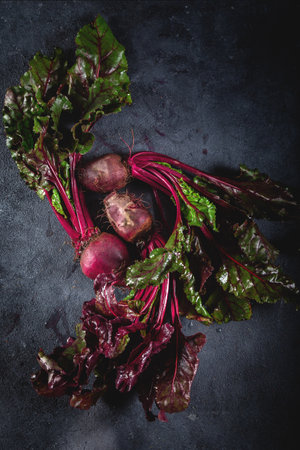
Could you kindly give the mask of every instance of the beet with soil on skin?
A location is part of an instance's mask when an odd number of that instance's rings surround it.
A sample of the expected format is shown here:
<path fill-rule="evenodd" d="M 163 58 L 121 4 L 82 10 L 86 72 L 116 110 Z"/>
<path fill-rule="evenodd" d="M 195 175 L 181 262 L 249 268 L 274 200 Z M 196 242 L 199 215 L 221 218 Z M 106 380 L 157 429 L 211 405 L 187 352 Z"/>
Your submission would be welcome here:
<path fill-rule="evenodd" d="M 132 194 L 112 192 L 104 199 L 105 211 L 108 218 L 115 231 L 125 240 L 129 242 L 134 242 L 146 235 L 151 230 L 153 222 L 152 221 L 152 217 L 150 213 L 140 200 L 138 201 Z"/>
<path fill-rule="evenodd" d="M 119 272 L 129 264 L 129 254 L 125 243 L 121 241 L 118 237 L 109 233 L 103 232 L 91 241 L 81 254 L 80 263 L 82 271 L 86 276 L 92 279 L 96 278 L 98 274 L 107 274 Z"/>
<path fill-rule="evenodd" d="M 129 179 L 129 172 L 121 156 L 116 154 L 108 154 L 96 159 L 85 163 L 77 170 L 79 182 L 87 189 L 96 192 L 104 193 L 123 188 L 127 183 Z"/>

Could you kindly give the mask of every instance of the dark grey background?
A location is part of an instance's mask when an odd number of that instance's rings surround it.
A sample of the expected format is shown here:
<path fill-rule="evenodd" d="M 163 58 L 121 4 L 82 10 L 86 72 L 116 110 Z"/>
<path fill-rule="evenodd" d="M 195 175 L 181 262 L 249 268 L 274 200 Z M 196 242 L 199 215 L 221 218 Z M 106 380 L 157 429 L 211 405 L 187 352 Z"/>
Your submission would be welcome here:
<path fill-rule="evenodd" d="M 37 369 L 35 357 L 40 346 L 49 352 L 72 332 L 80 315 L 82 302 L 93 297 L 92 284 L 73 262 L 73 251 L 65 233 L 58 223 L 46 201 L 42 202 L 23 183 L 5 145 L 2 125 L 0 129 L 1 165 L 1 345 L 0 349 L 1 365 L 1 449 L 62 449 L 66 450 L 189 449 L 225 450 L 240 449 L 288 449 L 297 448 L 299 395 L 299 316 L 290 305 L 255 305 L 251 321 L 206 328 L 197 323 L 186 323 L 185 331 L 191 334 L 199 330 L 207 334 L 207 343 L 200 355 L 200 365 L 193 385 L 191 403 L 186 412 L 169 416 L 169 423 L 147 423 L 135 393 L 121 399 L 101 401 L 88 412 L 70 409 L 66 398 L 48 400 L 38 397 L 29 384 L 30 374 Z M 50 55 L 54 46 L 59 46 L 73 55 L 75 33 L 99 13 L 107 19 L 115 35 L 126 46 L 133 104 L 118 114 L 104 119 L 93 128 L 98 140 L 95 148 L 98 153 L 125 150 L 119 136 L 130 141 L 130 128 L 135 130 L 136 150 L 152 149 L 171 155 L 205 170 L 229 173 L 243 163 L 267 172 L 271 177 L 299 189 L 299 167 L 297 115 L 298 74 L 295 69 L 299 48 L 299 8 L 290 2 L 244 0 L 168 1 L 111 1 L 0 1 L 0 105 L 2 109 L 5 90 L 16 83 L 27 68 L 28 59 L 39 50 Z M 282 250 L 281 263 L 289 274 L 297 278 L 299 269 L 297 254 L 299 239 L 296 225 L 262 223 L 263 230 Z"/>

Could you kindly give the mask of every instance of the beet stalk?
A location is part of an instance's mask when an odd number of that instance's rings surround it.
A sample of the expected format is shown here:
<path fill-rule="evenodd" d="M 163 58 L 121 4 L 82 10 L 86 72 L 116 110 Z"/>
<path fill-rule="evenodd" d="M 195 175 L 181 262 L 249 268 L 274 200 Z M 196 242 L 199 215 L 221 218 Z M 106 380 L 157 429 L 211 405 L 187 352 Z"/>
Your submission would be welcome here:
<path fill-rule="evenodd" d="M 172 271 L 181 272 L 181 277 L 185 277 L 185 294 L 203 320 L 210 322 L 213 318 L 218 321 L 249 318 L 251 314 L 250 301 L 265 302 L 275 302 L 281 299 L 299 304 L 299 291 L 292 280 L 287 277 L 275 263 L 278 253 L 267 241 L 254 221 L 255 217 L 281 220 L 300 218 L 300 207 L 288 189 L 271 180 L 268 176 L 242 166 L 239 177 L 235 179 L 213 176 L 165 155 L 153 152 L 139 152 L 128 157 L 125 164 L 128 169 L 127 177 L 135 178 L 146 183 L 152 187 L 157 205 L 163 218 L 165 215 L 161 205 L 159 192 L 168 196 L 176 207 L 176 219 L 168 235 L 164 254 L 153 254 L 149 259 L 130 267 L 127 273 L 127 285 L 138 287 L 160 283 L 162 278 Z M 188 287 L 196 285 L 193 277 L 198 274 L 189 264 L 195 233 L 202 248 L 197 250 L 208 265 L 203 264 L 199 284 L 205 292 L 206 281 L 210 278 L 210 289 L 204 299 L 204 295 Z M 196 315 L 192 312 L 188 312 L 192 317 Z M 211 261 L 216 260 L 213 268 Z"/>
<path fill-rule="evenodd" d="M 184 410 L 189 405 L 191 385 L 199 363 L 197 355 L 205 343 L 205 337 L 201 332 L 187 338 L 182 334 L 180 321 L 175 279 L 168 275 L 160 286 L 152 286 L 132 292 L 130 296 L 118 302 L 114 293 L 115 277 L 111 274 L 98 276 L 95 282 L 96 297 L 83 305 L 81 323 L 76 328 L 77 337 L 68 339 L 66 345 L 56 348 L 48 357 L 41 349 L 37 357 L 41 370 L 32 376 L 33 388 L 42 396 L 54 396 L 69 395 L 70 405 L 80 409 L 88 409 L 97 402 L 103 393 L 115 386 L 120 392 L 129 391 L 136 385 L 148 420 L 155 420 L 155 415 L 150 411 L 154 400 L 160 410 L 158 418 L 166 422 L 166 413 L 172 413 Z M 147 258 L 153 250 L 160 250 L 166 244 L 160 234 L 154 233 L 143 249 L 142 258 Z M 95 375 L 95 381 L 91 389 L 85 389 L 92 371 Z M 167 311 L 172 323 L 167 320 Z"/>
<path fill-rule="evenodd" d="M 84 255 L 81 264 L 83 272 L 88 276 L 93 278 L 103 270 L 119 270 L 128 260 L 128 253 L 124 243 L 113 236 L 101 235 L 99 229 L 95 227 L 86 207 L 83 194 L 76 181 L 76 169 L 83 154 L 90 150 L 94 137 L 89 131 L 95 122 L 106 114 L 119 111 L 124 105 L 132 103 L 129 91 L 129 80 L 126 74 L 127 62 L 124 53 L 124 48 L 120 45 L 103 19 L 99 15 L 93 23 L 82 28 L 76 38 L 76 60 L 73 66 L 69 67 L 61 49 L 56 49 L 51 59 L 38 52 L 29 63 L 29 70 L 21 77 L 20 84 L 7 90 L 4 103 L 3 120 L 9 148 L 22 177 L 30 188 L 37 192 L 40 198 L 47 198 L 57 218 L 70 237 L 75 248 L 76 256 Z M 106 256 L 111 249 L 112 256 Z M 72 125 L 71 129 L 66 124 Z"/>

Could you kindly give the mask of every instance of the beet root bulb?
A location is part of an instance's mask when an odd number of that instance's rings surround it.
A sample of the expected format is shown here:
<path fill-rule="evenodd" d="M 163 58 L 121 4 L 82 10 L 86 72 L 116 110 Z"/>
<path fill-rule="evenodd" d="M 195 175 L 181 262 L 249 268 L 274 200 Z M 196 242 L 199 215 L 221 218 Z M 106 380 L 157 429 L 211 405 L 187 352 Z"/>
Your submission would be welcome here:
<path fill-rule="evenodd" d="M 77 171 L 80 183 L 87 189 L 96 192 L 106 193 L 123 188 L 127 183 L 129 179 L 129 173 L 125 162 L 123 161 L 121 156 L 117 154 L 108 154 L 91 161 L 89 161 L 79 167 Z"/>
<path fill-rule="evenodd" d="M 126 193 L 121 193 L 113 192 L 104 199 L 105 211 L 108 218 L 115 231 L 125 240 L 129 242 L 134 242 L 143 237 L 151 230 L 153 222 L 151 214 L 141 201 L 137 201 L 134 196 Z"/>
<path fill-rule="evenodd" d="M 118 273 L 128 265 L 129 261 L 129 254 L 125 243 L 116 236 L 109 233 L 103 232 L 95 238 L 90 241 L 90 242 L 81 254 L 80 263 L 82 271 L 86 276 L 92 279 L 96 278 L 98 274 L 105 274 Z"/>

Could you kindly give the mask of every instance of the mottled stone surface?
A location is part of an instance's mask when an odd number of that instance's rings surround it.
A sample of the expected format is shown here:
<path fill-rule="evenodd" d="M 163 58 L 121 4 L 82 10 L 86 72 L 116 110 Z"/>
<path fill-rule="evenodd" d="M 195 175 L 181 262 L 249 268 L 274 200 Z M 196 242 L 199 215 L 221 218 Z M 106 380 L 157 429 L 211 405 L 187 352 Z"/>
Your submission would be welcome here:
<path fill-rule="evenodd" d="M 64 232 L 46 202 L 41 202 L 34 192 L 29 191 L 21 179 L 5 145 L 4 130 L 0 126 L 0 142 L 1 300 L 1 349 L 0 353 L 1 449 L 118 450 L 150 449 L 173 450 L 264 450 L 291 449 L 298 433 L 296 410 L 299 406 L 299 316 L 290 305 L 256 305 L 251 322 L 206 327 L 196 323 L 185 323 L 185 331 L 191 334 L 199 330 L 207 334 L 207 343 L 200 356 L 200 365 L 193 387 L 190 407 L 183 413 L 171 416 L 168 423 L 147 423 L 135 393 L 100 402 L 88 412 L 70 409 L 66 398 L 48 400 L 38 397 L 29 384 L 30 374 L 37 369 L 35 355 L 41 346 L 48 352 L 65 340 L 79 319 L 82 302 L 93 296 L 92 284 L 73 261 L 73 251 Z M 130 140 L 130 128 L 134 129 L 137 149 L 152 149 L 163 152 L 210 171 L 225 173 L 236 170 L 241 162 L 269 173 L 273 178 L 299 189 L 299 133 L 296 114 L 299 85 L 295 64 L 299 47 L 297 8 L 289 2 L 256 0 L 134 1 L 0 1 L 0 105 L 2 109 L 5 90 L 16 83 L 27 68 L 28 59 L 38 50 L 50 54 L 55 46 L 60 46 L 73 58 L 74 37 L 79 28 L 100 13 L 107 19 L 117 38 L 126 46 L 133 104 L 116 115 L 103 119 L 94 129 L 97 139 L 96 152 L 125 151 L 119 137 Z M 296 225 L 263 224 L 264 231 L 282 250 L 281 261 L 286 271 L 296 278 L 300 271 L 296 251 L 300 244 Z"/>

